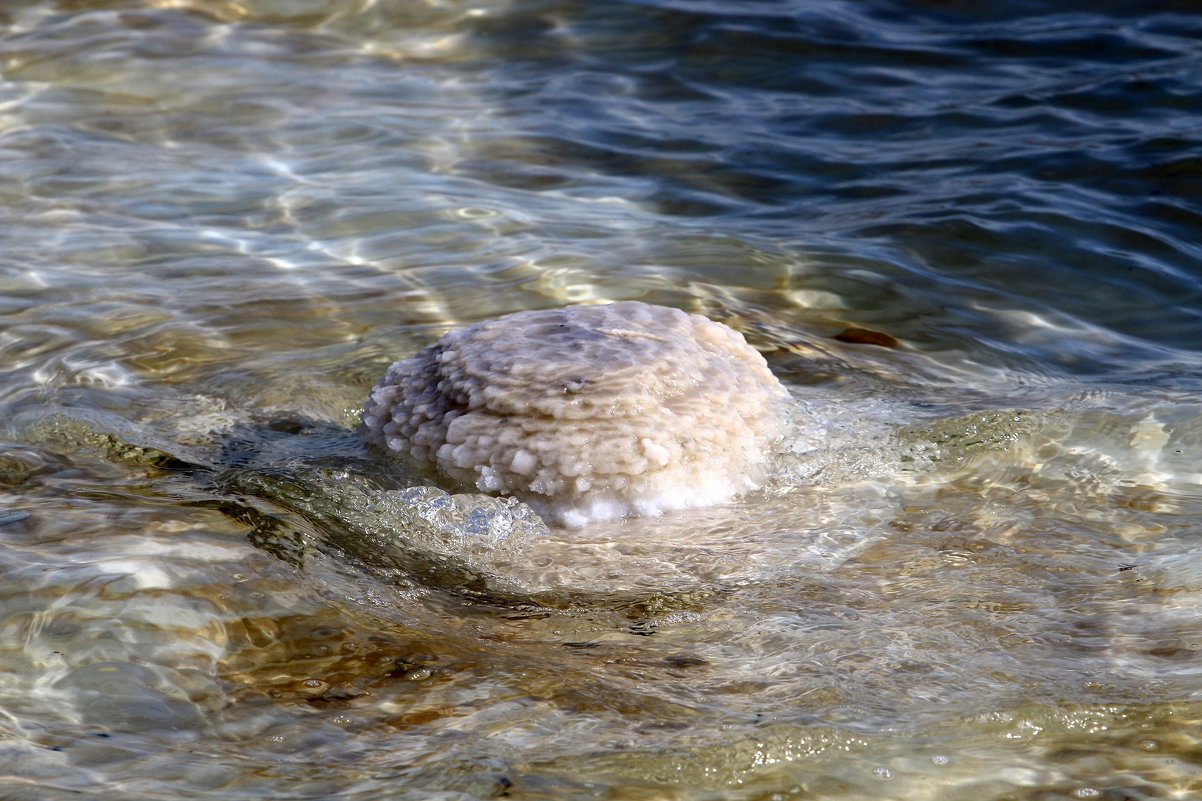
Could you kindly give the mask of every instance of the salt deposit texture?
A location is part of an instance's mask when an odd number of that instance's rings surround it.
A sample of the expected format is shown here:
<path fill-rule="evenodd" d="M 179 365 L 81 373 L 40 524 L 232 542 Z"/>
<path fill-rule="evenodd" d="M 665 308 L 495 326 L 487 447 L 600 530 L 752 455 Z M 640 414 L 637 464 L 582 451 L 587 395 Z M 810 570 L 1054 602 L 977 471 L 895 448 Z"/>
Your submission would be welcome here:
<path fill-rule="evenodd" d="M 362 416 L 369 440 L 403 454 L 472 489 L 519 497 L 551 522 L 572 526 L 600 520 L 718 504 L 760 485 L 784 426 L 786 393 L 761 356 L 736 331 L 701 316 L 636 301 L 518 313 L 453 332 L 411 358 L 395 363 L 373 391 Z"/>

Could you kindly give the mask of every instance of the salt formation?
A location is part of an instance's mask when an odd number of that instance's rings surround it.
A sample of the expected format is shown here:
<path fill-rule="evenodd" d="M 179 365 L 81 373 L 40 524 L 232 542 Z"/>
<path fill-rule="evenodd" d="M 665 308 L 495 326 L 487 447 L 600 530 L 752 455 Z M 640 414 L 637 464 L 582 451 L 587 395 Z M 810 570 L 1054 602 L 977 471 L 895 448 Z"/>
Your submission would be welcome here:
<path fill-rule="evenodd" d="M 738 333 L 721 324 L 675 309 L 633 302 L 517 313 L 450 333 L 412 357 L 395 363 L 374 389 L 361 417 L 369 440 L 435 468 L 439 473 L 485 492 L 512 495 L 529 504 L 548 521 L 575 527 L 591 521 L 717 504 L 758 486 L 767 473 L 773 444 L 783 432 L 787 394 L 759 354 Z"/>

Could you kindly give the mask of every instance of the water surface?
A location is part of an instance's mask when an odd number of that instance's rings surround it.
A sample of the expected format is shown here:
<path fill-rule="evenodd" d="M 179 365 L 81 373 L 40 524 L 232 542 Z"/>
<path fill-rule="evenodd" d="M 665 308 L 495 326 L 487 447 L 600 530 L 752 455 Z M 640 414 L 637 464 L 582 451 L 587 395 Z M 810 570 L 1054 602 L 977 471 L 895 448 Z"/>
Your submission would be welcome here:
<path fill-rule="evenodd" d="M 1185 798 L 1201 793 L 1200 696 L 1202 365 L 1202 17 L 1190 2 L 1001 3 L 649 0 L 645 2 L 306 0 L 37 0 L 0 9 L 0 572 L 0 794 L 9 799 L 924 799 Z M 628 298 L 699 312 L 741 330 L 791 390 L 799 413 L 789 457 L 766 489 L 723 507 L 565 532 L 548 528 L 517 503 L 444 492 L 365 447 L 354 430 L 360 405 L 386 368 L 454 327 L 514 311 Z"/>

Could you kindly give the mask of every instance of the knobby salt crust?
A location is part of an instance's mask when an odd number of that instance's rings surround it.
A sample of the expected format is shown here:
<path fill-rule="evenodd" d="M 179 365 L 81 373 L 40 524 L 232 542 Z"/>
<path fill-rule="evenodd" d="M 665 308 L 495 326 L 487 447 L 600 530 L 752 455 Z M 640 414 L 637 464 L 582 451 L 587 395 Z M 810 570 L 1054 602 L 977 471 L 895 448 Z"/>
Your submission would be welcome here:
<path fill-rule="evenodd" d="M 431 466 L 443 475 L 484 492 L 517 496 L 551 523 L 576 526 L 592 521 L 721 503 L 763 482 L 774 443 L 785 426 L 787 394 L 764 360 L 738 332 L 701 316 L 638 301 L 517 313 L 455 331 L 410 358 L 395 363 L 372 392 L 362 416 L 368 439 Z"/>

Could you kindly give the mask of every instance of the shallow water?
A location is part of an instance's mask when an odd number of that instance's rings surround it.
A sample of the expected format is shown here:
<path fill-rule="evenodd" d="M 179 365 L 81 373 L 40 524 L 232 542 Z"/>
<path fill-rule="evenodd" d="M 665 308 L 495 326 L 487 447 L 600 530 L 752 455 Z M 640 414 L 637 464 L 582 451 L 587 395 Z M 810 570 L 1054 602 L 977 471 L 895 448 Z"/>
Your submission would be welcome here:
<path fill-rule="evenodd" d="M 0 793 L 4 798 L 423 799 L 919 799 L 1188 798 L 1202 793 L 1201 555 L 1202 331 L 1202 19 L 1192 3 L 991 3 L 655 0 L 617 3 L 262 0 L 8 2 L 0 12 L 0 436 Z M 742 331 L 794 394 L 796 427 L 776 477 L 764 490 L 722 507 L 567 531 L 546 527 L 518 503 L 448 493 L 365 447 L 353 429 L 366 393 L 389 365 L 457 326 L 518 310 L 634 298 L 705 314 Z"/>

